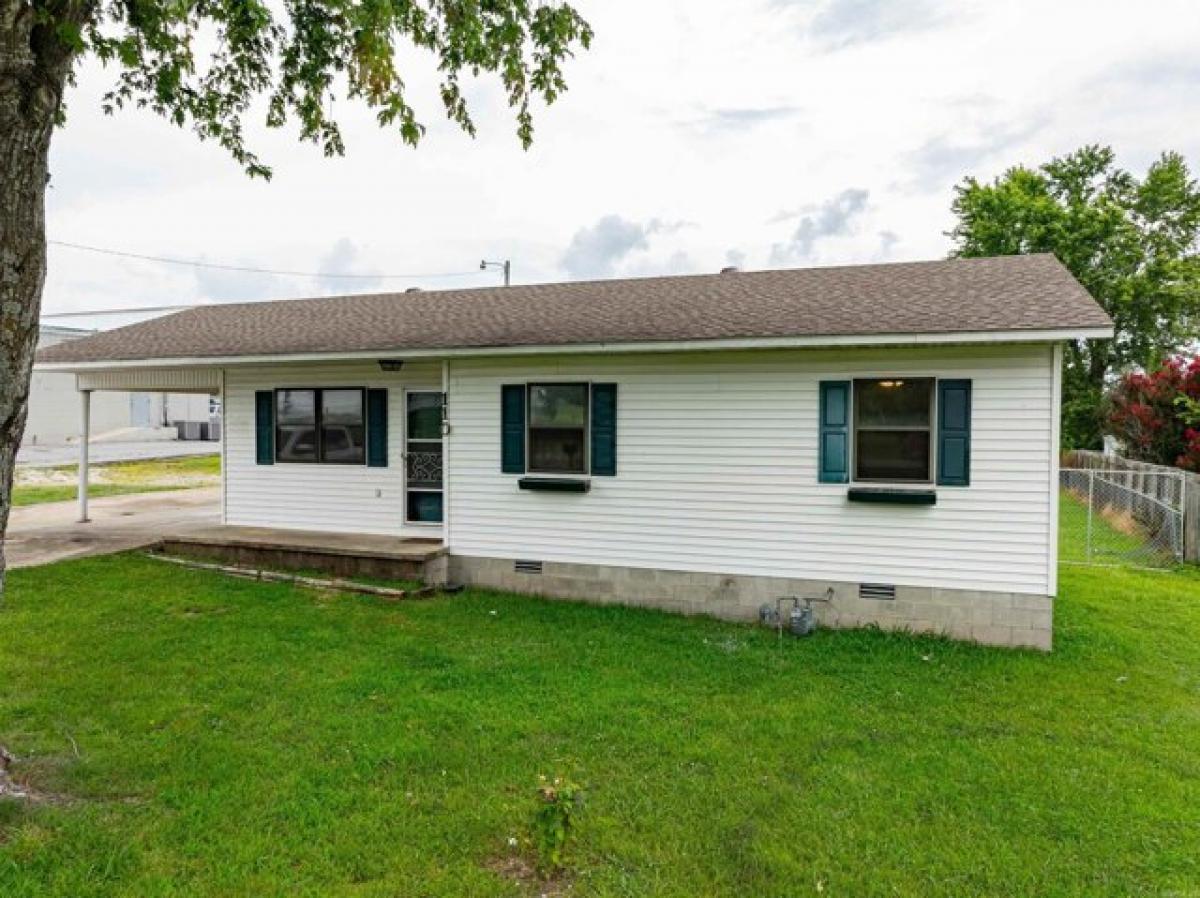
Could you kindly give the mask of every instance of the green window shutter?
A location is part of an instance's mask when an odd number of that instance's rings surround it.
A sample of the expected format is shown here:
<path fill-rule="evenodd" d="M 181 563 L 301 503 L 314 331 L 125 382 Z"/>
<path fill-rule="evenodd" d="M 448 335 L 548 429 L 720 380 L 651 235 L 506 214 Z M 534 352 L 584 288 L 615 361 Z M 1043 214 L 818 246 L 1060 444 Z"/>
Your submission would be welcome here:
<path fill-rule="evenodd" d="M 522 474 L 526 471 L 525 447 L 526 388 L 524 384 L 502 385 L 502 472 Z"/>
<path fill-rule="evenodd" d="M 850 381 L 821 381 L 820 386 L 819 417 L 819 481 L 826 483 L 846 483 L 849 479 L 849 445 Z"/>
<path fill-rule="evenodd" d="M 256 463 L 260 465 L 272 465 L 274 460 L 275 395 L 273 389 L 255 392 L 256 434 Z"/>
<path fill-rule="evenodd" d="M 367 394 L 367 435 L 366 442 L 367 466 L 372 467 L 388 467 L 388 391 L 384 389 L 368 389 Z"/>
<path fill-rule="evenodd" d="M 970 380 L 938 380 L 937 484 L 948 486 L 969 486 L 970 478 L 971 407 L 972 385 Z"/>
<path fill-rule="evenodd" d="M 598 476 L 615 476 L 617 467 L 617 384 L 593 384 L 591 390 L 591 474 Z"/>

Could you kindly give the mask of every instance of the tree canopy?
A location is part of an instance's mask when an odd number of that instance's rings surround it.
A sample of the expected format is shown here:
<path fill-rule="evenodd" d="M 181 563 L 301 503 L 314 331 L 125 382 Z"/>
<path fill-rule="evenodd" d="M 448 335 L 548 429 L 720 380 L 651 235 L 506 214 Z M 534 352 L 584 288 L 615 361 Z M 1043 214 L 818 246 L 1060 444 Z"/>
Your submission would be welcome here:
<path fill-rule="evenodd" d="M 957 187 L 952 209 L 959 220 L 951 232 L 957 256 L 975 256 L 1053 252 L 1114 319 L 1116 336 L 1111 340 L 1083 341 L 1068 347 L 1064 374 L 1063 442 L 1069 448 L 1099 447 L 1104 429 L 1103 399 L 1106 386 L 1117 373 L 1137 368 L 1152 369 L 1198 337 L 1200 322 L 1200 190 L 1181 155 L 1165 152 L 1140 179 L 1118 167 L 1109 147 L 1090 146 L 1032 169 L 1018 165 L 988 184 L 969 177 Z"/>
<path fill-rule="evenodd" d="M 527 147 L 532 139 L 531 99 L 553 102 L 566 87 L 562 66 L 576 45 L 587 48 L 593 35 L 589 26 L 569 4 L 520 0 L 367 0 L 363 2 L 288 0 L 280 17 L 272 6 L 257 0 L 127 0 L 123 2 L 37 4 L 61 40 L 76 53 L 93 52 L 106 63 L 118 66 L 117 84 L 104 99 L 109 111 L 130 103 L 153 110 L 179 125 L 191 124 L 201 138 L 219 141 L 251 175 L 267 175 L 270 171 L 245 144 L 243 117 L 258 96 L 267 98 L 266 124 L 277 128 L 294 118 L 303 140 L 315 142 L 330 156 L 345 151 L 341 131 L 332 111 L 339 92 L 374 109 L 381 126 L 398 128 L 403 140 L 415 146 L 425 130 L 408 98 L 402 67 L 414 64 L 415 51 L 425 51 L 436 60 L 440 76 L 440 94 L 446 115 L 473 136 L 476 128 L 463 93 L 463 75 L 498 74 L 516 115 L 519 138 Z"/>

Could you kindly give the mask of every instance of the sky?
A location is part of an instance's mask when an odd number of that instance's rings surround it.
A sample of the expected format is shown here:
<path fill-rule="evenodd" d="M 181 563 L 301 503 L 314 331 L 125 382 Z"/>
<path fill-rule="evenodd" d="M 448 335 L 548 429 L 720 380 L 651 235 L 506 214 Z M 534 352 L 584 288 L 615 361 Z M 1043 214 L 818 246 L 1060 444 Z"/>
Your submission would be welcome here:
<path fill-rule="evenodd" d="M 949 253 L 953 187 L 968 175 L 990 180 L 1015 164 L 1035 165 L 1089 143 L 1111 144 L 1120 164 L 1139 174 L 1164 150 L 1178 151 L 1200 174 L 1200 16 L 1191 0 L 1007 0 L 1003 3 L 956 0 L 575 0 L 595 31 L 594 45 L 567 64 L 568 93 L 536 113 L 534 146 L 524 151 L 498 83 L 484 76 L 468 90 L 479 133 L 474 140 L 443 119 L 432 64 L 416 55 L 404 74 L 427 135 L 416 150 L 378 126 L 369 112 L 345 100 L 336 105 L 348 148 L 344 158 L 327 159 L 288 127 L 276 131 L 248 121 L 250 144 L 275 172 L 271 181 L 250 180 L 222 150 L 141 110 L 102 114 L 100 99 L 114 77 L 95 62 L 84 63 L 68 99 L 67 124 L 53 139 L 47 209 L 49 239 L 130 253 L 303 273 L 283 276 L 168 265 L 51 245 L 43 309 L 54 312 L 302 297 L 345 293 L 496 285 L 499 271 L 478 271 L 480 259 L 511 260 L 514 283 L 713 272 L 730 265 L 753 269 L 934 259 Z M 59 325 L 114 326 L 138 316 L 43 319 Z"/>

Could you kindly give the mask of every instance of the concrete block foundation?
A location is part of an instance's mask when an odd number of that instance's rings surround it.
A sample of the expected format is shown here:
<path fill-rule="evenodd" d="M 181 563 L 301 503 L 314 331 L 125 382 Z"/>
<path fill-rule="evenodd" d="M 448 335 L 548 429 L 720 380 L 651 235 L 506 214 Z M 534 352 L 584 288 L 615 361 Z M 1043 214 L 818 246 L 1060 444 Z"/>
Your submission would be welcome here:
<path fill-rule="evenodd" d="M 702 614 L 733 621 L 757 621 L 760 606 L 781 596 L 822 597 L 832 588 L 832 601 L 813 604 L 820 626 L 839 628 L 877 626 L 886 629 L 935 634 L 997 646 L 1032 648 L 1048 651 L 1052 648 L 1053 598 L 1047 596 L 897 585 L 893 599 L 868 598 L 859 594 L 859 584 L 808 579 L 689 572 L 545 561 L 539 573 L 518 572 L 514 560 L 454 555 L 449 558 L 450 582 L 546 597 L 657 608 L 685 614 Z"/>

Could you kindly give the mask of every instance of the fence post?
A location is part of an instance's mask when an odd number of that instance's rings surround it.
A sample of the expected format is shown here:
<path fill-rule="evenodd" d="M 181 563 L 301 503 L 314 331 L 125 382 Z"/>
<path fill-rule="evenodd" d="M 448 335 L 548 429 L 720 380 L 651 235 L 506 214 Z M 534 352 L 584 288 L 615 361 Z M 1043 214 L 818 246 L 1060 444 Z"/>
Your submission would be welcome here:
<path fill-rule="evenodd" d="M 1182 483 L 1183 497 L 1182 507 L 1184 511 L 1183 516 L 1184 542 L 1183 560 L 1195 563 L 1200 563 L 1200 476 L 1194 475 L 1185 476 Z"/>
<path fill-rule="evenodd" d="M 1092 540 L 1094 505 L 1094 493 L 1095 471 L 1090 469 L 1088 471 L 1088 511 L 1086 523 L 1086 542 L 1085 540 L 1086 552 L 1085 557 L 1089 563 L 1092 559 Z"/>

